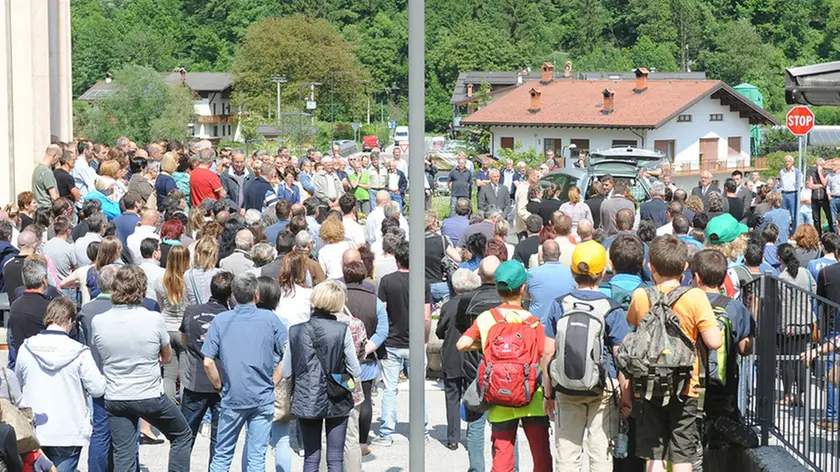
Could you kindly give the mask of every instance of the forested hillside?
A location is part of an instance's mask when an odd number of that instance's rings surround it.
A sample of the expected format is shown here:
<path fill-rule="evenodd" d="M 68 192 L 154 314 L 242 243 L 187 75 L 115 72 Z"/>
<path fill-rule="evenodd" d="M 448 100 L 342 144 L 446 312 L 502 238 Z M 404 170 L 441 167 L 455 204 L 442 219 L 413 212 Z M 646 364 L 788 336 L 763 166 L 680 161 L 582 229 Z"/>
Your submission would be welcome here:
<path fill-rule="evenodd" d="M 783 68 L 840 59 L 840 0 L 426 0 L 427 69 L 427 128 L 445 130 L 451 118 L 450 93 L 458 71 L 536 68 L 543 62 L 572 60 L 576 71 L 621 71 L 637 66 L 655 67 L 659 71 L 701 70 L 732 85 L 747 81 L 761 87 L 768 108 L 777 115 L 784 112 Z M 267 116 L 273 105 L 274 85 L 266 78 L 273 73 L 285 74 L 289 80 L 282 97 L 296 103 L 301 82 L 319 81 L 318 100 L 329 98 L 331 80 L 335 80 L 338 119 L 354 120 L 369 95 L 375 104 L 388 99 L 404 108 L 407 89 L 407 1 L 403 0 L 76 0 L 72 4 L 73 72 L 74 92 L 78 95 L 108 72 L 127 64 L 147 65 L 161 71 L 182 65 L 191 71 L 235 71 L 239 98 L 254 113 Z M 818 123 L 840 123 L 840 112 L 818 109 Z M 330 109 L 319 106 L 320 118 L 328 120 Z M 282 16 L 283 20 L 260 20 Z"/>

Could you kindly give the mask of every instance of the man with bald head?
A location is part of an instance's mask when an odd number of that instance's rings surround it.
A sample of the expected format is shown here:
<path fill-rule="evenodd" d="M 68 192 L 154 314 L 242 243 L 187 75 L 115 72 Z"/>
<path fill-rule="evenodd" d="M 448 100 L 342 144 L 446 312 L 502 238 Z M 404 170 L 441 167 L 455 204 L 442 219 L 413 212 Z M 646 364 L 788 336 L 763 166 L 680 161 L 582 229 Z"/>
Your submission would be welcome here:
<path fill-rule="evenodd" d="M 135 265 L 139 265 L 143 262 L 140 247 L 143 240 L 150 238 L 160 240 L 160 236 L 157 233 L 158 225 L 160 222 L 160 215 L 156 209 L 146 209 L 141 213 L 140 222 L 133 233 L 127 237 L 127 246 L 132 256 Z"/>
<path fill-rule="evenodd" d="M 381 237 L 379 230 L 380 229 L 382 220 L 384 220 L 384 208 L 385 204 L 391 201 L 390 193 L 386 190 L 378 190 L 375 197 L 376 206 L 367 217 L 366 222 L 366 237 L 368 242 L 372 244 Z"/>
<path fill-rule="evenodd" d="M 250 252 L 254 245 L 254 234 L 248 229 L 240 229 L 235 236 L 235 249 L 231 254 L 220 261 L 219 266 L 222 270 L 231 272 L 235 277 L 253 268 L 254 264 Z"/>
<path fill-rule="evenodd" d="M 577 286 L 568 266 L 560 262 L 561 248 L 555 240 L 549 239 L 542 246 L 542 253 L 544 264 L 537 267 L 531 267 L 529 271 L 530 277 L 526 286 L 526 290 L 531 300 L 529 311 L 536 317 L 542 320 L 546 316 L 552 301 L 571 292 Z M 588 222 L 582 219 L 581 223 Z"/>
<path fill-rule="evenodd" d="M 2 268 L 3 276 L 6 285 L 5 288 L 9 298 L 10 303 L 16 299 L 16 289 L 23 286 L 22 270 L 25 259 L 36 252 L 41 243 L 41 235 L 35 233 L 27 228 L 18 235 L 17 246 L 20 252 L 10 259 Z"/>
<path fill-rule="evenodd" d="M 348 264 L 352 262 L 363 262 L 361 256 L 360 252 L 355 248 L 351 248 L 346 250 L 342 255 L 341 265 L 342 269 Z M 376 288 L 369 280 L 364 280 L 360 285 L 364 289 L 369 291 L 374 294 L 376 293 Z M 345 282 L 343 277 L 337 280 L 342 283 L 346 283 Z"/>
<path fill-rule="evenodd" d="M 578 224 L 577 233 L 579 242 L 584 242 L 592 239 L 594 231 L 593 223 L 588 220 L 583 219 Z"/>
<path fill-rule="evenodd" d="M 32 180 L 31 187 L 36 199 L 37 206 L 41 208 L 45 208 L 49 209 L 53 202 L 57 200 L 60 196 L 58 191 L 57 184 L 53 171 L 53 167 L 58 158 L 62 153 L 61 147 L 56 144 L 51 144 L 46 148 L 45 155 L 35 168 L 32 175 Z"/>

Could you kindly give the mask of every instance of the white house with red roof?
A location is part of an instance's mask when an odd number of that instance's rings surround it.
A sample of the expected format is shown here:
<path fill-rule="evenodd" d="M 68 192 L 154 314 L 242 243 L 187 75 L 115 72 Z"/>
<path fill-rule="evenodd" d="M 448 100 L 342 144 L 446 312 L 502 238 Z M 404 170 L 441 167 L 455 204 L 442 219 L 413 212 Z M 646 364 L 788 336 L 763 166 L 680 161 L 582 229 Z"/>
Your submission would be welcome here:
<path fill-rule="evenodd" d="M 548 62 L 542 66 L 542 78 L 522 83 L 460 121 L 462 126 L 487 125 L 492 135 L 491 153 L 496 154 L 500 149 L 521 147 L 542 152 L 551 149 L 564 158 L 575 157 L 579 151 L 628 146 L 658 150 L 666 154 L 672 163 L 674 175 L 694 175 L 705 169 L 721 175 L 737 169 L 749 172 L 757 167 L 750 154 L 750 125 L 778 125 L 774 117 L 723 82 L 715 80 L 649 80 L 649 70 L 641 68 L 635 71 L 635 80 L 577 80 L 572 77 L 555 78 L 552 65 Z M 573 154 L 568 147 L 573 144 L 575 149 Z"/>

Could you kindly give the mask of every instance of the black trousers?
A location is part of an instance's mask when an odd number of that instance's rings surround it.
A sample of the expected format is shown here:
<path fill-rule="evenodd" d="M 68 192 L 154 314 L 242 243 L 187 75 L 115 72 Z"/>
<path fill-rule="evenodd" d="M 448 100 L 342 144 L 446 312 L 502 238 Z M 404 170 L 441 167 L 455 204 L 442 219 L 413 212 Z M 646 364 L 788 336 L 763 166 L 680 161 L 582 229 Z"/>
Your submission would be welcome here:
<path fill-rule="evenodd" d="M 822 212 L 824 212 L 828 221 L 829 229 L 830 232 L 835 232 L 835 224 L 833 220 L 830 205 L 830 199 L 823 199 L 821 200 L 812 200 L 811 207 L 812 209 L 814 225 L 819 235 L 822 235 Z"/>
<path fill-rule="evenodd" d="M 447 442 L 450 444 L 456 444 L 460 442 L 461 430 L 460 405 L 462 397 L 468 385 L 465 378 L 462 377 L 450 379 L 444 376 L 444 383 L 446 407 L 447 427 Z"/>

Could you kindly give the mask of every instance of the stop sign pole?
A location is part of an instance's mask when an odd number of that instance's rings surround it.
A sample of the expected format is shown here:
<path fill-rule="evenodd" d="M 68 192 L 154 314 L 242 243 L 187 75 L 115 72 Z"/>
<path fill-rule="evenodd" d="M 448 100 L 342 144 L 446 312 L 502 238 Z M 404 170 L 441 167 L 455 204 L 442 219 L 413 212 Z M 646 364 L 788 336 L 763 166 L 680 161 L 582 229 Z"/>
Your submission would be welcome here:
<path fill-rule="evenodd" d="M 801 178 L 800 185 L 796 189 L 796 207 L 793 214 L 797 216 L 797 221 L 792 222 L 794 230 L 798 225 L 798 220 L 800 201 L 801 183 L 804 182 L 805 174 L 805 168 L 807 164 L 807 145 L 806 136 L 813 128 L 815 124 L 815 117 L 812 111 L 806 106 L 798 106 L 791 109 L 786 116 L 786 125 L 789 131 L 798 137 L 799 150 L 798 161 L 798 166 Z"/>

